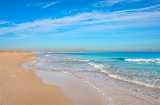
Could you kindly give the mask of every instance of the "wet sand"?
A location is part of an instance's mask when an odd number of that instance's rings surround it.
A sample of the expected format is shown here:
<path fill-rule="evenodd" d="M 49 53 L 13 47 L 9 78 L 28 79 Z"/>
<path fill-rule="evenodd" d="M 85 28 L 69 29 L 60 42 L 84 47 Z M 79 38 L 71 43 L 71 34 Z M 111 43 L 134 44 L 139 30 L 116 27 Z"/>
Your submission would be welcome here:
<path fill-rule="evenodd" d="M 129 93 L 126 89 L 118 87 L 115 87 L 109 84 L 105 84 L 105 87 L 103 84 L 99 84 L 99 85 L 104 86 L 107 92 L 103 95 L 102 92 L 103 94 L 102 90 L 98 89 L 97 87 L 95 88 L 91 85 L 89 81 L 83 80 L 83 79 L 78 77 L 73 74 L 67 74 L 60 72 L 45 71 L 41 70 L 36 70 L 36 75 L 42 79 L 44 83 L 49 84 L 55 85 L 61 87 L 63 94 L 69 98 L 73 101 L 75 105 L 159 105 L 155 103 L 155 104 L 148 103 L 147 101 L 135 96 L 131 93 Z"/>
<path fill-rule="evenodd" d="M 32 60 L 36 61 L 38 59 L 34 59 L 30 57 L 34 54 L 33 53 L 13 52 L 0 52 L 0 105 L 73 105 L 73 103 L 67 97 L 63 95 L 59 87 L 45 84 L 42 83 L 41 79 L 37 78 L 34 73 L 28 70 L 21 68 L 22 61 L 23 62 Z"/>
<path fill-rule="evenodd" d="M 34 73 L 36 73 L 36 75 L 42 79 L 44 83 L 49 84 L 55 85 L 61 87 L 63 94 L 69 98 L 73 101 L 75 105 L 107 105 L 109 104 L 106 104 L 106 100 L 104 96 L 99 92 L 98 92 L 96 88 L 94 88 L 90 85 L 88 81 L 84 81 L 76 76 L 71 75 L 59 72 L 55 72 L 43 71 L 38 70 Z"/>

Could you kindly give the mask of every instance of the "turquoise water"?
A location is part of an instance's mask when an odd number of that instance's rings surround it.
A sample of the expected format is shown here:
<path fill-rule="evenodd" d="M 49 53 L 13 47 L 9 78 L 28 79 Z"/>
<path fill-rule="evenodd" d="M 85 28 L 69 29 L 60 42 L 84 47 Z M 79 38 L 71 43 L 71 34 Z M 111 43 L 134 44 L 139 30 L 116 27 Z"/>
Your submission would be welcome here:
<path fill-rule="evenodd" d="M 70 71 L 74 72 L 79 71 L 89 70 L 91 71 L 96 69 L 98 71 L 99 69 L 99 72 L 104 73 L 113 78 L 133 83 L 140 85 L 146 86 L 147 87 L 156 88 L 160 89 L 160 53 L 150 53 L 146 52 L 148 53 L 53 53 L 55 54 L 51 53 L 36 55 L 46 60 L 47 64 L 45 64 L 45 68 L 49 69 L 58 70 Z M 93 68 L 91 67 L 87 67 L 89 66 L 93 66 Z"/>
<path fill-rule="evenodd" d="M 99 92 L 102 92 L 103 95 L 107 94 L 107 92 L 105 86 L 109 84 L 111 86 L 123 88 L 133 93 L 138 97 L 144 99 L 142 100 L 147 100 L 153 103 L 160 103 L 160 53 L 158 52 L 119 52 L 114 53 L 98 52 L 91 52 L 89 53 L 40 53 L 35 55 L 35 57 L 41 58 L 42 60 L 34 65 L 40 69 L 42 70 L 59 72 L 71 74 L 83 79 L 84 80 L 88 82 L 94 87 L 96 87 Z"/>

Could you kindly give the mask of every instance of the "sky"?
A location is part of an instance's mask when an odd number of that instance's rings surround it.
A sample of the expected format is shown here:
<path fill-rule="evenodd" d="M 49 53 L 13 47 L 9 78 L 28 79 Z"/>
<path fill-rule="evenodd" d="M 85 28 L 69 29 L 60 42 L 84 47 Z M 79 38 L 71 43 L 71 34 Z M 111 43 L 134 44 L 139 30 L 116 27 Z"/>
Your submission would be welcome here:
<path fill-rule="evenodd" d="M 0 0 L 0 50 L 21 50 L 44 51 L 160 51 L 160 0 Z"/>

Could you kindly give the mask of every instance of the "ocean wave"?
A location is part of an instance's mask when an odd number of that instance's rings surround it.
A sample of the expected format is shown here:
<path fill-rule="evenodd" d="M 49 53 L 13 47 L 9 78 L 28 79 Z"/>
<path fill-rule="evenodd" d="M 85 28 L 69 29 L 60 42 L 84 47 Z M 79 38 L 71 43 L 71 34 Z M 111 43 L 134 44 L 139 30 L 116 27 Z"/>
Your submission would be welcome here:
<path fill-rule="evenodd" d="M 122 61 L 126 59 L 127 58 L 120 57 L 116 57 L 118 58 L 109 58 L 111 59 L 122 60 Z"/>
<path fill-rule="evenodd" d="M 157 85 L 146 83 L 132 79 L 130 79 L 126 77 L 121 76 L 116 74 L 114 74 L 106 70 L 102 70 L 99 72 L 105 73 L 110 77 L 118 80 L 125 81 L 131 83 L 132 83 L 143 86 L 152 88 L 156 88 L 160 89 L 160 86 L 158 85 Z"/>
<path fill-rule="evenodd" d="M 78 59 L 74 58 L 61 58 L 61 59 L 74 61 L 87 62 L 89 62 L 89 60 Z"/>
<path fill-rule="evenodd" d="M 101 73 L 105 73 L 106 74 L 110 77 L 115 79 L 127 82 L 132 83 L 143 86 L 152 88 L 156 88 L 160 89 L 160 86 L 159 85 L 151 84 L 136 80 L 132 79 L 122 76 L 121 76 L 117 74 L 115 74 L 107 70 L 108 68 L 109 70 L 110 66 L 111 65 L 105 66 L 104 65 L 91 62 L 87 63 L 95 68 L 99 69 Z"/>
<path fill-rule="evenodd" d="M 125 61 L 132 62 L 136 62 L 149 63 L 153 63 L 160 64 L 160 58 L 150 59 L 145 59 L 141 58 L 139 59 L 125 59 Z"/>
<path fill-rule="evenodd" d="M 110 77 L 121 80 L 132 83 L 140 85 L 147 87 L 155 88 L 159 88 L 160 90 L 160 86 L 157 86 L 152 84 L 146 83 L 139 81 L 133 79 L 133 80 L 117 75 L 113 74 L 108 74 Z"/>
<path fill-rule="evenodd" d="M 74 61 L 85 62 L 89 62 L 91 60 L 81 59 L 75 58 L 65 57 L 53 56 L 51 57 L 49 57 L 57 60 L 59 60 L 70 61 Z M 47 57 L 51 55 L 45 55 Z"/>
<path fill-rule="evenodd" d="M 96 68 L 101 70 L 110 68 L 111 65 L 105 65 L 92 62 L 87 63 L 95 68 Z"/>
<path fill-rule="evenodd" d="M 103 70 L 104 66 L 104 65 L 91 62 L 87 63 L 95 68 L 102 70 Z"/>
<path fill-rule="evenodd" d="M 75 61 L 88 62 L 91 60 L 86 60 L 73 58 L 64 58 L 62 59 L 67 59 Z"/>

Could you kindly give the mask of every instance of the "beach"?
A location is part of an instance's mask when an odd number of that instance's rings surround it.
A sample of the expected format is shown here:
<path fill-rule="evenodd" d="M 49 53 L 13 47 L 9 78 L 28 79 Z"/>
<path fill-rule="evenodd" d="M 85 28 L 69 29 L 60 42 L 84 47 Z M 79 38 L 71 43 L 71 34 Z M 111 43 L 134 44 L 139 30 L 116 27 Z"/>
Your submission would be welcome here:
<path fill-rule="evenodd" d="M 64 53 L 59 54 L 49 53 L 38 53 L 12 52 L 0 52 L 0 85 L 1 83 L 0 90 L 0 105 L 159 105 L 159 89 L 147 87 L 131 83 L 127 81 L 115 79 L 116 78 L 111 78 L 109 74 L 105 74 L 109 72 L 105 70 L 110 70 L 108 65 L 103 64 L 98 64 L 97 61 L 104 59 L 104 53 L 99 53 L 98 52 L 99 56 L 103 54 L 103 59 L 96 56 L 94 58 L 92 53 L 81 54 L 70 54 L 69 55 Z M 79 56 L 82 55 L 87 59 L 85 59 Z M 109 57 L 107 64 L 111 61 Z M 153 95 L 153 97 L 149 97 L 149 95 Z M 93 63 L 93 58 L 95 63 Z M 92 58 L 89 56 L 92 55 Z M 118 65 L 119 63 L 115 64 Z"/>
<path fill-rule="evenodd" d="M 0 105 L 160 105 L 160 0 L 0 0 L 0 82 Z"/>
<path fill-rule="evenodd" d="M 76 52 L 78 53 L 65 53 L 45 52 L 40 53 L 36 53 L 33 57 L 41 60 L 37 62 L 26 62 L 22 64 L 22 68 L 23 67 L 32 71 L 33 69 L 36 76 L 42 79 L 43 83 L 48 84 L 59 86 L 61 89 L 63 94 L 69 98 L 76 105 L 159 105 L 160 101 L 159 96 L 159 68 L 159 53 L 117 53 L 100 52 L 94 53 L 90 52 L 82 53 Z"/>
<path fill-rule="evenodd" d="M 34 73 L 28 70 L 21 68 L 22 63 L 28 61 L 37 61 L 37 59 L 34 59 L 30 57 L 34 54 L 33 53 L 15 52 L 0 52 L 0 105 L 73 105 L 73 104 L 68 98 L 63 95 L 60 88 L 56 86 L 44 84 L 42 82 L 38 77 L 36 77 Z"/>

